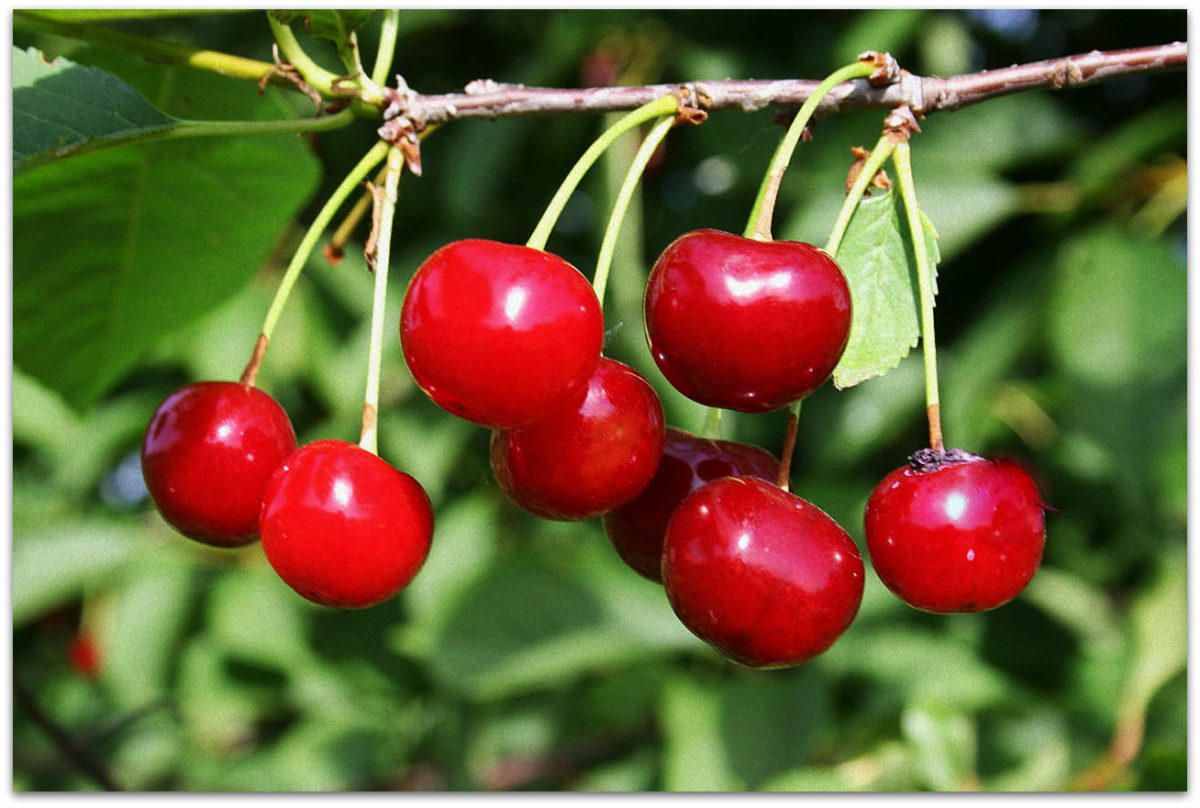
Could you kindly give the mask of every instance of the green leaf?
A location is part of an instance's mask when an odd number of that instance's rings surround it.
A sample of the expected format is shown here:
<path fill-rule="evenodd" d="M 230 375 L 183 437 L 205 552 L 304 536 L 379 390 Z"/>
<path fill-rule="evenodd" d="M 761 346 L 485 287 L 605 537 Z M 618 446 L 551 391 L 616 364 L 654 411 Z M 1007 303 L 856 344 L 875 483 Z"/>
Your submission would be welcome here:
<path fill-rule="evenodd" d="M 660 722 L 663 734 L 663 789 L 673 791 L 717 791 L 740 790 L 743 786 L 733 771 L 726 754 L 720 719 L 721 707 L 720 693 L 716 688 L 689 677 L 677 676 L 665 684 L 663 697 L 660 703 Z"/>
<path fill-rule="evenodd" d="M 930 709 L 922 706 L 906 709 L 901 718 L 902 732 L 915 751 L 915 762 L 929 786 L 936 790 L 956 790 L 972 785 L 975 760 L 975 728 L 972 721 L 964 714 L 946 709 Z"/>
<path fill-rule="evenodd" d="M 39 531 L 14 536 L 12 555 L 12 610 L 14 626 L 18 626 L 81 595 L 85 585 L 101 579 L 119 569 L 136 553 L 135 532 L 125 526 L 100 523 L 79 522 L 74 524 L 60 523 L 48 526 Z"/>
<path fill-rule="evenodd" d="M 307 33 L 333 41 L 340 47 L 346 44 L 349 35 L 364 26 L 373 13 L 373 9 L 341 9 L 327 10 L 291 10 L 271 12 L 279 21 L 288 24 L 301 20 Z"/>
<path fill-rule="evenodd" d="M 858 206 L 835 256 L 847 279 L 852 294 L 853 314 L 848 345 L 832 376 L 837 388 L 851 387 L 896 367 L 917 343 L 920 331 L 919 297 L 915 281 L 915 260 L 899 194 L 889 192 L 863 199 Z M 922 213 L 926 241 L 935 278 L 939 256 L 935 230 Z"/>
<path fill-rule="evenodd" d="M 21 172 L 41 163 L 98 148 L 130 142 L 175 126 L 177 121 L 156 108 L 132 87 L 113 74 L 95 68 L 78 65 L 63 57 L 47 62 L 38 50 L 13 48 L 13 148 L 14 172 Z"/>
<path fill-rule="evenodd" d="M 1165 241 L 1139 238 L 1115 226 L 1101 226 L 1069 242 L 1060 253 L 1051 298 L 1050 348 L 1058 364 L 1081 380 L 1108 388 L 1126 388 L 1148 381 L 1158 381 L 1183 367 L 1186 359 L 1187 317 L 1187 268 L 1181 256 Z"/>
<path fill-rule="evenodd" d="M 1141 593 L 1131 607 L 1129 616 L 1133 643 L 1133 666 L 1127 682 L 1122 709 L 1143 712 L 1156 691 L 1187 664 L 1187 560 L 1184 554 L 1176 552 L 1166 555 L 1150 586 Z"/>
<path fill-rule="evenodd" d="M 300 139 L 287 136 L 239 140 L 209 139 L 95 153 L 67 163 L 47 165 L 17 177 L 14 183 L 14 362 L 77 409 L 86 409 L 165 336 L 192 322 L 246 285 L 285 225 L 316 184 L 316 161 Z"/>

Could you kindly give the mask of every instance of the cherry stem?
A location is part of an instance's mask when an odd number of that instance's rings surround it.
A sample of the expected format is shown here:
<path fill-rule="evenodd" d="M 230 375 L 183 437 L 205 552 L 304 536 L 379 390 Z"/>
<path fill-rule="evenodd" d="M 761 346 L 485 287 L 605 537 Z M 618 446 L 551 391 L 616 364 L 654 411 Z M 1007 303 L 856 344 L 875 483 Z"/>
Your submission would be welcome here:
<path fill-rule="evenodd" d="M 375 198 L 380 206 L 374 264 L 374 289 L 366 384 L 359 446 L 373 454 L 378 454 L 378 406 L 387 285 L 395 207 L 398 195 L 398 184 L 405 163 L 403 151 L 394 145 L 388 152 L 383 193 Z"/>
<path fill-rule="evenodd" d="M 771 225 L 779 188 L 796 146 L 800 140 L 810 119 L 820 103 L 833 88 L 845 81 L 857 78 L 865 78 L 877 69 L 873 61 L 857 61 L 835 71 L 822 81 L 800 108 L 785 135 L 778 145 L 761 184 L 744 233 L 745 237 L 771 241 Z"/>
<path fill-rule="evenodd" d="M 679 97 L 672 94 L 662 96 L 632 111 L 617 121 L 596 139 L 578 160 L 567 175 L 551 200 L 525 246 L 540 250 L 544 249 L 550 235 L 567 202 L 588 170 L 616 139 L 626 132 L 646 122 L 665 115 L 675 115 L 679 109 Z"/>
<path fill-rule="evenodd" d="M 399 9 L 384 9 L 379 41 L 375 60 L 370 77 L 373 82 L 378 85 L 383 85 L 387 83 L 387 76 L 391 69 L 398 36 Z"/>
<path fill-rule="evenodd" d="M 721 440 L 721 427 L 723 411 L 720 407 L 708 407 L 703 430 L 703 436 L 712 440 Z"/>
<path fill-rule="evenodd" d="M 798 430 L 798 421 L 802 400 L 797 400 L 790 405 L 784 440 L 782 448 L 779 470 L 776 483 L 781 489 L 788 491 L 790 487 L 790 471 Z"/>
<path fill-rule="evenodd" d="M 316 216 L 303 237 L 284 274 L 264 321 L 259 340 L 265 346 L 271 337 L 293 288 L 302 270 L 321 235 L 341 205 L 349 195 L 387 154 L 388 144 L 381 140 L 362 158 L 330 196 Z M 257 351 L 250 363 L 261 363 L 262 357 Z M 256 364 L 253 370 L 248 366 L 246 371 L 255 375 L 258 369 Z"/>
<path fill-rule="evenodd" d="M 335 96 L 334 86 L 340 77 L 317 64 L 303 49 L 289 25 L 280 22 L 271 11 L 266 11 L 267 19 L 275 40 L 284 59 L 297 70 L 306 83 L 318 91 L 323 97 Z"/>
<path fill-rule="evenodd" d="M 602 306 L 608 278 L 619 234 L 630 202 L 646 166 L 656 150 L 675 123 L 675 115 L 666 115 L 655 124 L 638 149 L 628 169 L 613 205 L 612 209 L 603 237 L 593 281 L 593 289 Z"/>
<path fill-rule="evenodd" d="M 927 415 L 929 425 L 930 447 L 939 452 L 945 450 L 941 424 L 934 325 L 935 294 L 933 285 L 931 265 L 925 238 L 925 228 L 917 202 L 912 170 L 910 146 L 906 140 L 895 144 L 892 158 L 897 171 L 897 182 L 905 206 L 906 216 L 914 246 L 921 315 L 922 349 L 924 361 Z"/>
<path fill-rule="evenodd" d="M 850 187 L 824 249 L 826 253 L 835 257 L 845 233 L 856 209 L 868 185 L 886 160 L 891 156 L 895 142 L 886 132 L 880 138 L 864 163 L 858 175 Z"/>

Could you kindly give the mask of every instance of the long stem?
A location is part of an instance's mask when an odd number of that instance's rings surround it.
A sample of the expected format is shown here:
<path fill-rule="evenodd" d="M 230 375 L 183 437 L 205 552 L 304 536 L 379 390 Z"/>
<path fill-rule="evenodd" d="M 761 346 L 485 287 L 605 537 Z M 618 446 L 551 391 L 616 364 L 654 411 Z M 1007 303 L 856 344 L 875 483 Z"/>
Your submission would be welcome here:
<path fill-rule="evenodd" d="M 158 62 L 183 65 L 214 72 L 230 77 L 257 81 L 274 70 L 271 63 L 136 35 L 99 25 L 46 18 L 32 11 L 16 10 L 12 19 L 14 28 L 55 35 L 90 42 L 140 55 Z"/>
<path fill-rule="evenodd" d="M 679 98 L 674 95 L 665 95 L 639 107 L 624 116 L 598 137 L 578 160 L 564 179 L 525 245 L 537 249 L 543 249 L 566 203 L 588 170 L 612 143 L 621 135 L 647 121 L 666 115 L 676 113 L 679 108 Z"/>
<path fill-rule="evenodd" d="M 907 219 L 914 246 L 921 314 L 922 348 L 924 363 L 927 412 L 931 448 L 939 452 L 945 450 L 940 418 L 934 321 L 934 297 L 931 268 L 920 211 L 917 202 L 912 172 L 910 148 L 908 142 L 900 142 L 894 147 L 893 160 L 898 173 L 897 181 L 905 206 Z"/>
<path fill-rule="evenodd" d="M 384 9 L 381 30 L 376 57 L 370 76 L 373 82 L 378 85 L 385 85 L 391 68 L 398 36 L 399 9 Z"/>
<path fill-rule="evenodd" d="M 780 465 L 776 482 L 779 487 L 786 491 L 790 489 L 790 471 L 798 430 L 798 421 L 803 399 L 794 402 L 790 405 L 786 429 L 781 454 Z"/>
<path fill-rule="evenodd" d="M 865 78 L 876 69 L 873 63 L 857 61 L 835 71 L 822 81 L 801 107 L 784 137 L 778 145 L 755 200 L 744 235 L 749 238 L 770 240 L 772 218 L 779 187 L 792 155 L 813 113 L 827 94 L 835 87 L 845 81 L 856 78 Z"/>
<path fill-rule="evenodd" d="M 712 440 L 721 440 L 721 428 L 723 413 L 723 409 L 716 407 L 708 407 L 703 428 L 703 436 Z"/>
<path fill-rule="evenodd" d="M 380 375 L 386 302 L 387 282 L 395 207 L 397 201 L 399 180 L 404 164 L 403 151 L 394 145 L 388 152 L 386 165 L 387 169 L 383 195 L 377 197 L 380 207 L 374 271 L 375 277 L 366 387 L 364 398 L 361 433 L 359 445 L 373 454 L 378 454 L 377 425 Z"/>
<path fill-rule="evenodd" d="M 610 269 L 622 223 L 635 190 L 648 162 L 669 131 L 674 125 L 674 114 L 663 117 L 650 131 L 638 149 L 621 185 L 614 203 L 603 237 L 593 281 L 593 287 L 598 299 L 602 305 Z"/>
<path fill-rule="evenodd" d="M 870 155 L 864 163 L 859 173 L 847 194 L 824 249 L 830 256 L 835 256 L 859 202 L 867 186 L 883 164 L 891 155 L 894 148 L 894 140 L 885 132 L 876 144 Z"/>
<path fill-rule="evenodd" d="M 327 97 L 335 95 L 333 87 L 339 76 L 316 64 L 303 49 L 289 25 L 280 22 L 269 10 L 266 15 L 274 37 L 285 60 L 297 70 L 306 82 L 323 96 Z"/>
<path fill-rule="evenodd" d="M 266 316 L 255 352 L 242 377 L 244 383 L 253 384 L 262 356 L 290 294 L 302 270 L 318 240 L 340 206 L 353 190 L 386 155 L 389 147 L 385 141 L 379 141 L 364 156 L 329 197 L 314 219 L 302 239 L 285 272 Z"/>

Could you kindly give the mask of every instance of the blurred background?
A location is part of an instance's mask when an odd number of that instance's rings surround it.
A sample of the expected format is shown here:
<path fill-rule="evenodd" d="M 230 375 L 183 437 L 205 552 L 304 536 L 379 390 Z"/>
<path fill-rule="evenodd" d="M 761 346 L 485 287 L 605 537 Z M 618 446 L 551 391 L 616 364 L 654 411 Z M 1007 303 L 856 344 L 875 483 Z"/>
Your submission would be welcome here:
<path fill-rule="evenodd" d="M 424 176 L 401 181 L 383 373 L 380 455 L 422 481 L 438 521 L 430 559 L 401 596 L 363 612 L 325 609 L 299 598 L 273 574 L 259 547 L 214 551 L 176 535 L 148 503 L 137 458 L 143 429 L 159 401 L 183 383 L 239 377 L 286 261 L 313 212 L 375 138 L 369 122 L 314 138 L 268 138 L 235 147 L 197 141 L 120 149 L 34 169 L 14 187 L 13 557 L 14 790 L 437 790 L 935 790 L 1186 789 L 1186 132 L 1185 72 L 999 98 L 927 119 L 912 144 L 918 198 L 941 235 L 937 321 L 946 443 L 1032 465 L 1051 510 L 1043 569 L 1016 601 L 986 614 L 931 616 L 902 605 L 870 571 L 859 617 L 828 653 L 797 669 L 760 673 L 726 662 L 677 622 L 661 589 L 621 564 L 598 522 L 550 523 L 528 516 L 505 500 L 487 468 L 487 431 L 442 413 L 413 387 L 395 337 L 401 295 L 414 268 L 439 245 L 468 236 L 523 243 L 564 174 L 605 123 L 596 116 L 454 122 L 423 144 Z M 456 92 L 476 77 L 552 87 L 733 78 L 820 78 L 864 49 L 888 50 L 912 73 L 947 75 L 1078 53 L 1185 41 L 1186 11 L 509 11 L 403 11 L 395 68 L 418 92 Z M 672 392 L 647 355 L 639 310 L 645 274 L 658 252 L 683 231 L 706 227 L 742 232 L 761 175 L 782 132 L 774 110 L 714 112 L 703 126 L 676 129 L 652 164 L 625 226 L 607 297 L 608 354 L 638 367 L 661 393 L 670 424 L 699 430 L 705 411 Z M 313 257 L 278 328 L 258 381 L 291 415 L 300 439 L 357 439 L 364 381 L 371 280 L 361 258 L 362 227 L 340 266 Z M 835 517 L 861 545 L 863 505 L 874 484 L 926 441 L 919 348 L 891 373 L 843 391 L 826 384 L 803 407 L 793 489 Z M 14 42 L 115 72 L 171 114 L 224 119 L 312 114 L 304 97 L 183 68 L 170 68 L 15 26 Z M 824 243 L 839 207 L 852 146 L 872 146 L 884 113 L 864 110 L 822 119 L 791 161 L 776 213 L 776 237 Z M 637 143 L 625 138 L 587 178 L 548 244 L 590 276 L 611 200 Z M 270 61 L 270 31 L 259 12 L 118 23 L 123 30 Z M 785 417 L 727 414 L 724 435 L 779 452 Z M 94 282 L 86 262 L 111 253 L 115 288 L 63 315 L 55 302 Z M 132 212 L 119 223 L 87 214 L 87 195 L 102 185 Z M 365 54 L 374 54 L 376 18 L 361 33 Z"/>

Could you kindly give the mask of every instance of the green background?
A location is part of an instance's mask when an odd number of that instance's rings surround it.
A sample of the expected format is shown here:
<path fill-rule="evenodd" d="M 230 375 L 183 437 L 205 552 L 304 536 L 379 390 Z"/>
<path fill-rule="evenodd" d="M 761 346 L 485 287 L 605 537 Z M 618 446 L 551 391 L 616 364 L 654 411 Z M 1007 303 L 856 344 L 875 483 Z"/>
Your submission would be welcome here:
<path fill-rule="evenodd" d="M 169 391 L 194 380 L 238 378 L 281 273 L 306 221 L 375 138 L 370 122 L 324 135 L 181 141 L 115 149 L 36 167 L 14 178 L 13 375 L 13 669 L 20 689 L 121 787 L 138 790 L 592 789 L 597 790 L 1186 789 L 1186 75 L 1179 73 L 999 98 L 925 120 L 912 145 L 918 198 L 941 236 L 937 318 L 947 444 L 1032 464 L 1050 511 L 1044 567 L 1019 599 L 989 614 L 930 616 L 899 603 L 870 571 L 858 619 L 827 654 L 797 669 L 760 673 L 729 664 L 678 624 L 660 588 L 623 567 L 597 523 L 542 523 L 506 502 L 487 468 L 487 431 L 443 414 L 413 387 L 395 338 L 400 298 L 413 269 L 438 246 L 465 236 L 523 243 L 559 181 L 603 124 L 593 116 L 453 122 L 423 144 L 424 176 L 401 181 L 383 371 L 380 454 L 422 481 L 434 503 L 438 527 L 428 564 L 400 597 L 357 613 L 323 609 L 299 598 L 274 575 L 258 547 L 218 552 L 180 538 L 153 512 L 141 484 L 137 450 L 147 419 Z M 819 78 L 865 49 L 890 50 L 913 73 L 947 75 L 1070 54 L 1186 40 L 1185 11 L 437 11 L 403 11 L 395 71 L 422 93 L 454 92 L 476 77 L 546 86 L 739 78 Z M 679 233 L 705 226 L 740 232 L 782 127 L 764 110 L 714 112 L 703 126 L 675 130 L 649 171 L 625 228 L 606 303 L 608 354 L 640 368 L 661 393 L 670 424 L 696 430 L 705 412 L 672 392 L 648 358 L 640 319 L 641 285 L 654 256 Z M 356 248 L 335 268 L 314 256 L 281 322 L 258 380 L 290 413 L 301 441 L 357 437 L 364 380 L 371 278 Z M 919 349 L 888 374 L 843 391 L 827 384 L 805 404 L 793 472 L 794 490 L 834 516 L 861 544 L 863 506 L 874 484 L 926 441 Z M 168 115 L 201 119 L 267 119 L 312 114 L 304 97 L 183 68 L 167 68 L 75 41 L 28 34 L 18 26 L 14 41 L 115 73 Z M 780 195 L 775 235 L 823 244 L 839 207 L 851 146 L 874 144 L 884 115 L 866 110 L 822 119 L 794 157 Z M 548 246 L 591 275 L 609 203 L 635 144 L 621 140 L 572 200 Z M 95 789 L 98 783 L 59 749 L 22 697 L 14 702 L 13 787 L 17 790 Z M 270 31 L 259 12 L 119 23 L 126 30 L 270 61 Z M 725 435 L 779 451 L 784 414 L 726 416 Z M 80 631 L 95 639 L 101 664 L 91 677 L 70 666 L 67 646 Z M 319 41 L 303 39 L 329 67 L 337 64 Z M 379 15 L 361 33 L 372 55 Z"/>

